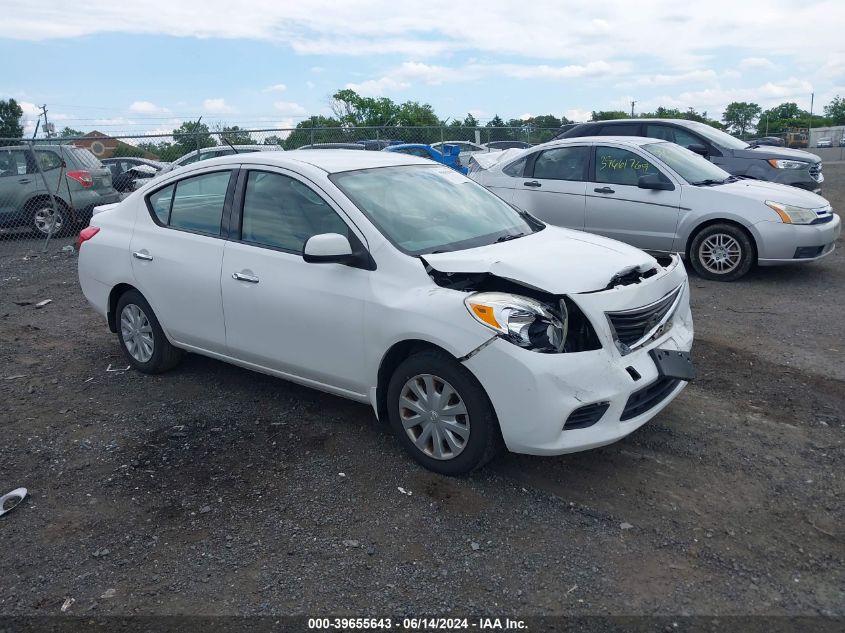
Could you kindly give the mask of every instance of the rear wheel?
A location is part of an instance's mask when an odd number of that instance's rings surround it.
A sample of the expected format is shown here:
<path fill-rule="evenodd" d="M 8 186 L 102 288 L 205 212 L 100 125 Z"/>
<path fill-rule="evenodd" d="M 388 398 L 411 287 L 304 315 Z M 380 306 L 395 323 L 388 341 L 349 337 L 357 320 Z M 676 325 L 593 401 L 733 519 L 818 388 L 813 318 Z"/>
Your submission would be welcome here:
<path fill-rule="evenodd" d="M 733 281 L 742 277 L 750 271 L 753 266 L 755 258 L 755 251 L 753 243 L 747 234 L 737 226 L 726 223 L 709 225 L 696 234 L 690 247 L 690 261 L 697 274 L 706 279 L 721 281 Z"/>
<path fill-rule="evenodd" d="M 27 208 L 27 215 L 30 227 L 34 230 L 36 234 L 45 237 L 49 235 L 54 237 L 67 234 L 71 229 L 71 217 L 66 207 L 61 203 L 57 201 L 55 209 L 49 199 L 39 199 L 28 203 Z"/>
<path fill-rule="evenodd" d="M 118 326 L 118 335 L 124 354 L 132 367 L 144 373 L 154 374 L 164 372 L 176 366 L 181 358 L 181 351 L 170 344 L 149 304 L 137 290 L 129 290 L 123 294 L 117 302 L 116 315 Z"/>
<path fill-rule="evenodd" d="M 495 412 L 483 388 L 469 371 L 454 359 L 442 352 L 432 350 L 420 352 L 409 357 L 398 366 L 389 383 L 387 395 L 389 419 L 397 438 L 414 459 L 430 470 L 447 475 L 465 474 L 482 466 L 495 456 L 502 445 Z"/>

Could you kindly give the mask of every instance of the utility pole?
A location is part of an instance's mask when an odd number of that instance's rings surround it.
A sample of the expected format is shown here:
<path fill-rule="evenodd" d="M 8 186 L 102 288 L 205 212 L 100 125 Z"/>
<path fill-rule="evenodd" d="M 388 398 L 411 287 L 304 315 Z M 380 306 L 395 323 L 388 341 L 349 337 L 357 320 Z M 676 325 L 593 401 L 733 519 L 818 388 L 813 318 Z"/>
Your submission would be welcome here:
<path fill-rule="evenodd" d="M 632 100 L 631 103 L 631 117 L 633 118 L 635 117 L 634 108 L 634 107 L 637 102 Z"/>
<path fill-rule="evenodd" d="M 46 103 L 41 106 L 42 113 L 44 118 L 44 122 L 45 136 L 49 139 L 51 135 L 47 116 L 47 112 Z"/>

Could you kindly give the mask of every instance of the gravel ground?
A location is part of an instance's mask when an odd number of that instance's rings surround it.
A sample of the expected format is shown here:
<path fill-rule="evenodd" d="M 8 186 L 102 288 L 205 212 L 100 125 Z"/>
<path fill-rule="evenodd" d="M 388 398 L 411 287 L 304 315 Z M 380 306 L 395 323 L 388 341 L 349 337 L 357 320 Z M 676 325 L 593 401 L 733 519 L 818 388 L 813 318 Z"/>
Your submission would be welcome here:
<path fill-rule="evenodd" d="M 845 615 L 845 567 L 843 491 L 845 407 L 841 293 L 845 285 L 845 254 L 841 247 L 823 262 L 791 268 L 761 269 L 736 284 L 718 284 L 691 277 L 697 336 L 694 352 L 700 378 L 654 420 L 624 440 L 605 448 L 556 458 L 505 455 L 469 478 L 449 479 L 426 472 L 409 460 L 367 407 L 197 356 L 189 356 L 176 371 L 155 377 L 106 369 L 125 366 L 114 336 L 87 306 L 77 284 L 75 254 L 60 252 L 57 242 L 46 255 L 24 258 L 22 244 L 0 245 L 0 492 L 26 485 L 32 497 L 0 520 L 4 556 L 0 557 L 0 615 L 57 615 L 68 597 L 70 615 L 191 614 L 420 615 L 490 613 L 530 615 L 571 614 Z M 825 193 L 839 210 L 845 207 L 845 163 L 826 165 Z M 53 299 L 41 309 L 18 303 Z"/>

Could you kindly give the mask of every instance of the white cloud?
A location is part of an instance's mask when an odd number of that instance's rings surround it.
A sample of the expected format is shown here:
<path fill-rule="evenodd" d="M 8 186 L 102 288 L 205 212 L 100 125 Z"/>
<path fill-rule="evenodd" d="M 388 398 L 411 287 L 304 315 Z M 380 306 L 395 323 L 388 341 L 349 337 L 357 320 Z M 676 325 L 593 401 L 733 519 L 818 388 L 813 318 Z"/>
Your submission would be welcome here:
<path fill-rule="evenodd" d="M 747 57 L 742 59 L 739 65 L 741 69 L 773 69 L 777 66 L 767 58 L 763 57 Z"/>
<path fill-rule="evenodd" d="M 278 101 L 273 103 L 273 107 L 278 110 L 281 116 L 294 117 L 306 115 L 308 112 L 304 107 L 297 103 L 284 101 Z"/>
<path fill-rule="evenodd" d="M 529 119 L 533 117 L 534 116 L 531 112 L 528 112 L 521 114 L 518 118 L 524 121 Z"/>
<path fill-rule="evenodd" d="M 316 87 L 316 85 L 314 82 L 310 81 L 306 81 L 305 84 L 308 89 L 312 89 Z"/>
<path fill-rule="evenodd" d="M 224 98 L 208 98 L 203 101 L 203 109 L 206 113 L 215 114 L 230 114 L 236 112 L 236 108 L 226 104 Z"/>
<path fill-rule="evenodd" d="M 362 95 L 369 96 L 381 96 L 388 92 L 396 92 L 408 88 L 411 84 L 407 82 L 394 79 L 390 77 L 382 77 L 381 79 L 369 80 L 359 83 L 348 83 L 344 86 L 353 90 Z"/>
<path fill-rule="evenodd" d="M 170 111 L 168 109 L 157 105 L 149 101 L 134 101 L 128 108 L 130 112 L 143 114 L 166 113 Z"/>
<path fill-rule="evenodd" d="M 592 111 L 576 109 L 570 109 L 564 112 L 564 116 L 568 119 L 575 122 L 584 122 L 589 120 L 592 115 Z"/>
<path fill-rule="evenodd" d="M 284 83 L 279 83 L 268 86 L 264 88 L 263 92 L 281 92 L 286 91 L 287 87 Z"/>

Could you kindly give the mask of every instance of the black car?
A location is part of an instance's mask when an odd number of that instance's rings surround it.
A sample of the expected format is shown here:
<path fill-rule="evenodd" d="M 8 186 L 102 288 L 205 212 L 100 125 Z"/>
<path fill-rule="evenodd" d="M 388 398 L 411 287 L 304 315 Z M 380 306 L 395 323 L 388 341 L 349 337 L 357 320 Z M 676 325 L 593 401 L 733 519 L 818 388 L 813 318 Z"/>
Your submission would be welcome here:
<path fill-rule="evenodd" d="M 695 121 L 680 119 L 619 119 L 578 124 L 570 129 L 559 134 L 556 139 L 596 136 L 629 136 L 648 137 L 673 142 L 704 156 L 733 175 L 791 185 L 818 193 L 824 180 L 821 160 L 818 156 L 802 150 L 749 144 L 709 125 Z"/>
<path fill-rule="evenodd" d="M 779 137 L 765 136 L 767 137 L 763 137 L 750 139 L 746 142 L 752 146 L 759 146 L 763 145 L 770 146 L 782 147 L 786 144 L 783 139 Z"/>

